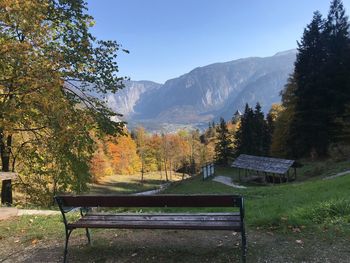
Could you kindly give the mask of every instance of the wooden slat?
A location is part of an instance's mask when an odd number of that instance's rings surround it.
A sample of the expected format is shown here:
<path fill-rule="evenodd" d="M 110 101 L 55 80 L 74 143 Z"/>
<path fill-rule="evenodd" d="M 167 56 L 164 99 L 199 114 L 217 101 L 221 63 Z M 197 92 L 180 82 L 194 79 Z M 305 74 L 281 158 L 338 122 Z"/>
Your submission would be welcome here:
<path fill-rule="evenodd" d="M 228 216 L 235 216 L 235 215 L 239 216 L 241 214 L 238 212 L 221 212 L 201 213 L 191 213 L 187 212 L 171 213 L 130 213 L 128 212 L 124 213 L 120 213 L 114 214 L 116 213 L 103 212 L 99 213 L 101 212 L 95 213 L 97 212 L 90 212 L 86 215 L 92 216 L 96 215 L 97 216 L 102 216 L 107 215 L 105 216 L 111 215 L 126 216 L 131 215 L 129 216 L 136 215 L 134 216 L 145 215 L 151 215 L 160 216 L 165 215 L 163 216 L 168 216 L 175 215 L 173 216 L 180 215 L 178 216 L 194 215 L 203 216 L 207 215 Z"/>
<path fill-rule="evenodd" d="M 86 222 L 82 221 L 75 222 L 77 223 L 68 224 L 68 228 L 108 228 L 131 229 L 181 229 L 204 230 L 235 230 L 239 231 L 241 226 L 240 222 L 220 221 L 219 222 L 213 221 L 200 222 L 196 221 L 127 221 L 90 221 Z"/>
<path fill-rule="evenodd" d="M 109 196 L 59 196 L 55 198 L 61 199 L 64 206 L 74 206 L 78 207 L 82 206 L 93 207 L 239 207 L 242 201 L 242 197 L 233 195 L 161 195 L 139 196 L 117 195 L 113 195 Z"/>
<path fill-rule="evenodd" d="M 194 215 L 196 214 L 188 215 L 176 215 L 172 214 L 172 215 L 167 214 L 161 215 L 146 215 L 140 214 L 142 215 L 88 215 L 83 217 L 78 221 L 146 221 L 144 222 L 151 221 L 197 221 L 201 222 L 208 221 L 240 221 L 240 216 L 236 215 L 213 215 L 209 214 L 203 215 Z"/>

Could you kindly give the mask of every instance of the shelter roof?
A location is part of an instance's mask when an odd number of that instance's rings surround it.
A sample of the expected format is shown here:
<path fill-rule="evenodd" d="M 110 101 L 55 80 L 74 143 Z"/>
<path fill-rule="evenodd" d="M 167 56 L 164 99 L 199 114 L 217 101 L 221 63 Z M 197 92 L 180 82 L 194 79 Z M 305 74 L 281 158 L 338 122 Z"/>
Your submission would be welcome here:
<path fill-rule="evenodd" d="M 237 168 L 246 169 L 264 172 L 280 174 L 285 174 L 294 163 L 296 161 L 292 160 L 285 159 L 266 157 L 254 156 L 250 155 L 242 154 L 238 157 L 237 157 L 231 166 Z"/>

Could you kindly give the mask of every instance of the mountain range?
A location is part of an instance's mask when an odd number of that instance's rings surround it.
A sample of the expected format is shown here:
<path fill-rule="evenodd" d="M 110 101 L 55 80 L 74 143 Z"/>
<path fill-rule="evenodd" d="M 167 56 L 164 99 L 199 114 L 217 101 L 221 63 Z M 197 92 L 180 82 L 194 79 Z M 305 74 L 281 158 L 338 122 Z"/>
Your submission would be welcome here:
<path fill-rule="evenodd" d="M 243 111 L 246 102 L 252 107 L 259 101 L 264 112 L 268 112 L 272 104 L 280 102 L 280 93 L 293 69 L 296 56 L 296 49 L 281 52 L 269 57 L 251 57 L 220 63 L 216 63 L 196 68 L 189 72 L 176 78 L 168 80 L 163 84 L 156 83 L 151 81 L 125 81 L 125 88 L 114 94 L 109 94 L 107 98 L 108 104 L 113 110 L 124 115 L 124 119 L 132 126 L 140 124 L 151 130 L 172 130 L 183 127 L 206 127 L 210 121 L 217 121 L 221 116 L 227 120 L 231 118 L 236 110 Z"/>

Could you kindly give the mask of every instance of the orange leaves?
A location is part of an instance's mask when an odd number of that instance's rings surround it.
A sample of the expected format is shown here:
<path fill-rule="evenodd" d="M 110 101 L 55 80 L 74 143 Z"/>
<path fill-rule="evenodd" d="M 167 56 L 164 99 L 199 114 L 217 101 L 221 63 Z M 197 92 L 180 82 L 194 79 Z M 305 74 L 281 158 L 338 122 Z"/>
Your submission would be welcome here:
<path fill-rule="evenodd" d="M 112 175 L 112 170 L 110 166 L 109 158 L 108 157 L 104 151 L 102 144 L 99 144 L 97 150 L 94 154 L 92 160 L 91 158 L 90 167 L 90 171 L 93 177 L 93 180 L 95 183 L 99 181 L 102 177 L 110 175 Z"/>
<path fill-rule="evenodd" d="M 139 171 L 141 166 L 141 162 L 139 157 L 136 151 L 136 144 L 129 135 L 127 136 L 121 136 L 116 139 L 116 142 L 108 142 L 108 152 L 110 156 L 112 165 L 116 173 L 121 174 L 132 174 Z"/>

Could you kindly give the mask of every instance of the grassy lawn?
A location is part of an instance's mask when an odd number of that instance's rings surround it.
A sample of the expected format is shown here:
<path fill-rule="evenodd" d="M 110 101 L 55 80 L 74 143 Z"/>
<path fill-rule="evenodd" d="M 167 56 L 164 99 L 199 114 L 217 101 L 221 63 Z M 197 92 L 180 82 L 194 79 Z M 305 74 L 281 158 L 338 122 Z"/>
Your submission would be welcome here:
<path fill-rule="evenodd" d="M 327 164 L 321 162 L 314 164 L 306 164 L 299 172 L 298 181 L 289 184 L 260 186 L 250 186 L 246 189 L 237 189 L 209 180 L 205 181 L 199 176 L 175 182 L 164 193 L 183 194 L 215 193 L 220 194 L 239 194 L 245 197 L 248 240 L 248 262 L 347 262 L 350 257 L 349 243 L 350 239 L 350 174 L 330 180 L 322 180 L 323 177 L 348 169 L 349 163 Z M 227 231 L 123 230 L 93 230 L 93 247 L 86 246 L 86 238 L 83 231 L 75 230 L 72 235 L 69 255 L 71 262 L 239 262 L 240 254 L 240 235 Z M 64 227 L 60 216 L 23 216 L 0 222 L 0 262 L 58 262 L 62 260 L 64 237 Z M 146 176 L 145 181 L 141 184 L 139 175 L 107 178 L 102 182 L 102 189 L 95 186 L 95 193 L 128 193 L 148 190 L 156 187 L 163 182 L 158 174 Z M 218 168 L 216 174 L 235 177 L 235 170 L 228 168 Z"/>
<path fill-rule="evenodd" d="M 159 172 L 153 172 L 149 173 L 145 173 L 143 182 L 141 179 L 141 174 L 123 175 L 115 175 L 102 178 L 99 183 L 90 185 L 90 194 L 127 194 L 141 192 L 155 189 L 159 188 L 162 184 L 166 183 L 165 173 L 160 174 Z M 169 175 L 169 181 L 177 181 L 182 179 L 182 174 L 172 172 L 171 178 Z"/>
<path fill-rule="evenodd" d="M 177 183 L 165 191 L 168 193 L 177 194 L 196 193 L 204 194 L 211 193 L 221 194 L 225 193 L 241 195 L 245 197 L 246 213 L 246 220 L 249 226 L 260 227 L 278 227 L 285 230 L 295 227 L 306 226 L 337 226 L 345 230 L 349 230 L 350 220 L 350 174 L 330 180 L 322 180 L 323 177 L 342 171 L 346 170 L 346 165 L 344 162 L 340 167 L 336 168 L 330 165 L 317 175 L 314 175 L 307 180 L 307 173 L 312 169 L 310 164 L 305 165 L 304 171 L 299 171 L 302 180 L 286 184 L 280 184 L 264 186 L 250 186 L 246 189 L 237 189 L 209 180 L 203 182 L 201 177 L 195 177 L 185 181 Z M 220 168 L 215 172 L 220 175 L 230 176 L 234 179 L 236 179 L 235 169 L 227 168 Z"/>

